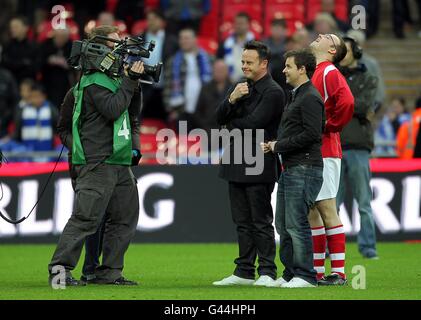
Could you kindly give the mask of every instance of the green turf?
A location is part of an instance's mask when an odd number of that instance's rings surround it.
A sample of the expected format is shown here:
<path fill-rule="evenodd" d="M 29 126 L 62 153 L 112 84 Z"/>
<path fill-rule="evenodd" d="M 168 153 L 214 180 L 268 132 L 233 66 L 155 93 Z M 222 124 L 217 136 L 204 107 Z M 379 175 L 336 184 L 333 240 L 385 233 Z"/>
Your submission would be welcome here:
<path fill-rule="evenodd" d="M 124 274 L 127 278 L 139 281 L 140 285 L 136 287 L 121 287 L 90 285 L 86 287 L 74 287 L 63 290 L 53 290 L 47 284 L 47 265 L 54 249 L 54 245 L 0 245 L 0 299 L 150 299 L 162 299 L 166 300 L 189 299 L 207 300 L 212 299 L 380 299 L 421 299 L 421 244 L 391 243 L 380 243 L 378 249 L 381 260 L 374 261 L 361 258 L 355 244 L 347 244 L 347 268 L 349 283 L 346 287 L 321 287 L 313 289 L 291 289 L 248 287 L 212 287 L 212 282 L 228 275 L 233 271 L 233 261 L 238 250 L 235 244 L 182 244 L 150 245 L 132 244 L 126 256 L 126 265 Z M 366 289 L 355 290 L 352 286 L 352 280 L 356 275 L 351 272 L 355 265 L 364 266 L 366 271 Z M 80 277 L 80 266 L 73 275 Z M 279 270 L 283 269 L 278 261 Z"/>

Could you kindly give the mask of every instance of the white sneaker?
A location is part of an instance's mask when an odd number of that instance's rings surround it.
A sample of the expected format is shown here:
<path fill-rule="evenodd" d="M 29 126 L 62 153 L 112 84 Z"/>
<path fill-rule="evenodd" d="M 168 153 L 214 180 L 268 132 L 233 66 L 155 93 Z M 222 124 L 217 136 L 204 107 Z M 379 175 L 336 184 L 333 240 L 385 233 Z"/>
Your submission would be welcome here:
<path fill-rule="evenodd" d="M 269 285 L 275 282 L 270 276 L 264 275 L 262 276 L 261 276 L 252 284 L 255 286 L 271 286 Z"/>
<path fill-rule="evenodd" d="M 253 285 L 255 281 L 251 279 L 247 279 L 243 278 L 233 275 L 230 276 L 219 281 L 217 281 L 213 282 L 213 285 L 217 286 L 221 286 L 240 285 Z"/>
<path fill-rule="evenodd" d="M 312 288 L 317 286 L 308 282 L 307 281 L 297 277 L 295 277 L 288 282 L 280 286 L 283 288 Z"/>
<path fill-rule="evenodd" d="M 281 277 L 276 280 L 275 280 L 271 283 L 267 284 L 266 287 L 280 287 L 284 284 L 288 282 L 282 277 Z"/>

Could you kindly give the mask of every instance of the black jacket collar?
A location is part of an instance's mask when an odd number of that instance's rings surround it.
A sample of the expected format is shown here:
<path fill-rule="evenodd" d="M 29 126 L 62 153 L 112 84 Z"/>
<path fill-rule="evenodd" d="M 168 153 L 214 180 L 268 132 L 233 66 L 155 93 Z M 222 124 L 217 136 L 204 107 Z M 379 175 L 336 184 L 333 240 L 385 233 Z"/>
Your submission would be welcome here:
<path fill-rule="evenodd" d="M 269 72 L 264 76 L 264 77 L 260 79 L 256 82 L 252 82 L 252 86 L 254 86 L 255 90 L 260 93 L 263 93 L 264 89 L 268 86 L 272 79 L 272 78 Z"/>

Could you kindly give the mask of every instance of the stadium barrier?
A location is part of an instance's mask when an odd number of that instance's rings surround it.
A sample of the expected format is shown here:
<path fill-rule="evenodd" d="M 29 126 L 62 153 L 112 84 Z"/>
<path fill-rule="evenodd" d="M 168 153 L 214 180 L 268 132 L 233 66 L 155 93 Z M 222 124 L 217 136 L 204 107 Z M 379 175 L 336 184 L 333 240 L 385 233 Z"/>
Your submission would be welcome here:
<path fill-rule="evenodd" d="M 200 242 L 236 242 L 235 228 L 229 210 L 228 189 L 226 183 L 218 177 L 218 167 L 210 165 L 191 165 L 151 166 L 134 167 L 134 173 L 137 178 L 140 200 L 139 220 L 135 242 L 161 243 Z M 392 159 L 375 159 L 370 161 L 373 174 L 371 181 L 373 192 L 372 206 L 377 228 L 378 241 L 416 240 L 421 238 L 421 220 L 420 213 L 421 191 L 421 160 L 404 161 Z M 56 242 L 72 211 L 74 195 L 68 175 L 66 163 L 59 163 L 42 199 L 31 217 L 17 227 L 0 220 L 0 243 L 43 243 Z M 2 196 L 0 202 L 0 210 L 11 218 L 26 216 L 36 202 L 54 163 L 35 164 L 31 163 L 10 163 L 0 168 L 0 178 L 2 189 Z M 354 240 L 359 228 L 359 216 L 357 207 L 348 194 L 345 205 L 341 207 L 340 214 L 349 239 Z M 276 187 L 271 200 L 274 207 L 276 202 Z"/>

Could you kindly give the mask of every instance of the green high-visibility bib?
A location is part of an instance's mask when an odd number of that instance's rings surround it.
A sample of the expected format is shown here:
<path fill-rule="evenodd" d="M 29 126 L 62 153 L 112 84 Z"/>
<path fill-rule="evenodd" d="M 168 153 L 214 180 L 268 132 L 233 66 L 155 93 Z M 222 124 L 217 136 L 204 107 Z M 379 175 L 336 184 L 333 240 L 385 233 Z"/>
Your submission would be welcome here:
<path fill-rule="evenodd" d="M 77 85 L 74 87 L 75 107 L 74 113 L 72 119 L 72 132 L 73 136 L 72 153 L 72 164 L 77 165 L 86 164 L 86 160 L 85 155 L 81 141 L 79 132 L 81 123 L 80 117 L 81 113 L 84 89 L 91 84 L 96 84 L 105 87 L 114 93 L 121 87 L 121 79 L 113 79 L 101 72 L 97 72 L 92 74 L 84 75 L 81 77 L 79 89 Z M 104 163 L 122 165 L 131 165 L 132 151 L 132 146 L 130 120 L 127 108 L 122 115 L 114 122 L 113 131 L 113 153 L 105 161 Z"/>

